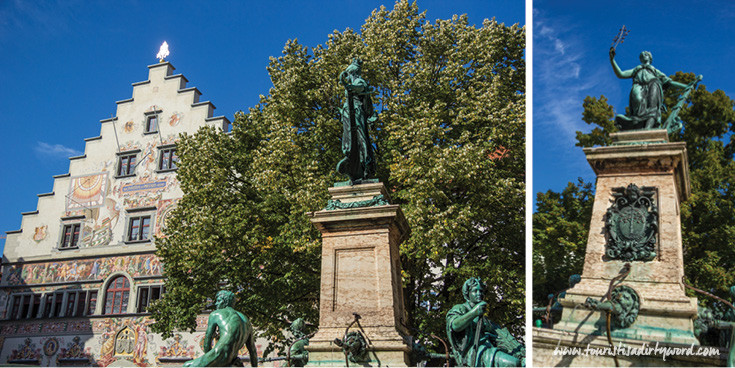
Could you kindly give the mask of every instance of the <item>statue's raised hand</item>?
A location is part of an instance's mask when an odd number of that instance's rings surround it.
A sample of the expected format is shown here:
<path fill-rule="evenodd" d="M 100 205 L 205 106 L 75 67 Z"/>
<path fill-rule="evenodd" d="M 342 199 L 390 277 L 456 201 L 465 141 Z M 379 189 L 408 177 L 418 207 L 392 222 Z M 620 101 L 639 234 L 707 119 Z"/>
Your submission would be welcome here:
<path fill-rule="evenodd" d="M 609 56 L 611 60 L 614 59 L 614 58 L 616 54 L 615 48 L 613 47 L 611 47 L 609 51 Z"/>

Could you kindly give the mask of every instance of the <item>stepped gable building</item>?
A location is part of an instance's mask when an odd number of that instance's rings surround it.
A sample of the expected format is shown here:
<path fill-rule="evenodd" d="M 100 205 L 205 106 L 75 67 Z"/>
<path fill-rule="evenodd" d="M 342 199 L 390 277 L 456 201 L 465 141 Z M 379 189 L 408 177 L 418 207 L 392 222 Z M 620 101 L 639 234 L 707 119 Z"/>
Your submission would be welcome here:
<path fill-rule="evenodd" d="M 133 98 L 117 102 L 117 116 L 101 121 L 100 136 L 85 139 L 85 154 L 70 158 L 69 173 L 55 176 L 52 191 L 39 195 L 37 210 L 23 213 L 21 229 L 7 232 L 0 289 L 0 363 L 49 366 L 141 366 L 174 364 L 178 365 L 202 353 L 201 346 L 207 315 L 199 315 L 196 333 L 180 333 L 165 341 L 147 327 L 153 322 L 146 311 L 148 304 L 164 295 L 162 272 L 164 266 L 156 256 L 153 237 L 164 234 L 168 215 L 183 195 L 176 177 L 177 160 L 176 145 L 180 133 L 193 133 L 205 124 L 227 130 L 230 123 L 224 116 L 213 117 L 214 104 L 200 101 L 201 92 L 195 87 L 186 87 L 187 79 L 181 74 L 173 75 L 174 68 L 168 61 L 149 66 L 148 80 L 133 84 Z"/>

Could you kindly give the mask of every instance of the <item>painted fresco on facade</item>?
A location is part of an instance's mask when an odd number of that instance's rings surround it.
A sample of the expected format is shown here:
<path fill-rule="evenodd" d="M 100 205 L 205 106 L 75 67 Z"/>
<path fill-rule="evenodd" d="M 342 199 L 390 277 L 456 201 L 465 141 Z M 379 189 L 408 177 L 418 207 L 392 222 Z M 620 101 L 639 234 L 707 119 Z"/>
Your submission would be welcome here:
<path fill-rule="evenodd" d="M 37 362 L 36 365 L 39 365 L 41 361 L 41 348 L 37 348 L 35 343 L 33 343 L 31 339 L 27 338 L 24 343 L 18 346 L 18 349 L 13 349 L 8 359 L 8 363 L 23 364 L 31 364 Z"/>
<path fill-rule="evenodd" d="M 186 340 L 184 340 L 181 334 L 175 334 L 173 338 L 168 339 L 164 341 L 165 346 L 161 346 L 156 355 L 156 364 L 161 364 L 160 358 L 187 358 L 194 359 L 196 355 L 195 346 L 188 344 Z"/>
<path fill-rule="evenodd" d="M 101 172 L 82 176 L 72 177 L 70 182 L 69 193 L 66 197 L 66 211 L 81 209 L 89 209 L 103 206 L 108 186 L 108 172 Z"/>
<path fill-rule="evenodd" d="M 32 238 L 35 242 L 39 242 L 44 240 L 47 236 L 48 225 L 44 225 L 40 226 L 34 228 L 34 234 Z"/>
<path fill-rule="evenodd" d="M 0 331 L 0 335 L 6 336 L 15 333 L 17 325 L 4 325 Z"/>
<path fill-rule="evenodd" d="M 67 323 L 65 322 L 53 322 L 49 323 L 45 323 L 43 324 L 41 329 L 41 333 L 46 334 L 50 334 L 63 332 L 65 331 L 67 327 Z"/>
<path fill-rule="evenodd" d="M 53 356 L 58 351 L 60 343 L 59 338 L 55 337 L 46 337 L 40 340 L 43 347 L 43 351 L 46 356 Z M 63 337 L 61 341 L 63 344 Z"/>
<path fill-rule="evenodd" d="M 159 201 L 157 208 L 156 218 L 155 225 L 155 230 L 154 234 L 159 237 L 165 236 L 165 231 L 168 219 L 170 218 L 172 211 L 176 208 L 179 198 L 174 199 L 170 199 L 164 200 Z"/>
<path fill-rule="evenodd" d="M 6 267 L 3 273 L 5 277 L 7 284 L 12 285 L 17 285 L 21 283 L 21 277 L 24 267 L 21 265 L 14 265 L 12 266 Z"/>
<path fill-rule="evenodd" d="M 62 217 L 84 216 L 78 248 L 83 248 L 107 246 L 113 243 L 113 238 L 117 232 L 126 231 L 117 225 L 126 221 L 120 219 L 124 209 L 132 209 L 146 207 L 156 207 L 159 211 L 157 218 L 167 213 L 162 212 L 172 201 L 172 199 L 163 199 L 166 194 L 180 186 L 174 175 L 158 174 L 159 145 L 175 144 L 179 136 L 171 134 L 164 139 L 155 139 L 143 144 L 137 141 L 128 141 L 121 147 L 120 151 L 140 150 L 135 177 L 109 180 L 109 172 L 114 172 L 118 161 L 114 159 L 99 162 L 95 167 L 97 172 L 73 177 L 70 183 L 70 190 L 66 198 L 66 206 Z M 47 238 L 47 225 L 36 227 L 33 239 L 39 242 Z M 160 222 L 155 221 L 154 235 L 162 235 Z M 178 116 L 184 116 L 180 113 L 174 113 Z"/>
<path fill-rule="evenodd" d="M 75 336 L 69 344 L 65 347 L 60 348 L 60 351 L 56 359 L 56 365 L 59 366 L 67 362 L 75 364 L 86 362 L 90 362 L 92 359 L 91 347 L 85 347 L 83 342 L 81 342 L 80 336 Z"/>
<path fill-rule="evenodd" d="M 173 112 L 168 121 L 170 127 L 171 126 L 172 127 L 177 126 L 183 117 L 183 113 L 177 112 Z"/>
<path fill-rule="evenodd" d="M 28 324 L 21 324 L 17 326 L 17 331 L 16 329 L 15 333 L 20 334 L 35 334 L 39 333 L 41 326 L 40 324 L 30 323 Z"/>
<path fill-rule="evenodd" d="M 133 121 L 129 121 L 124 124 L 124 128 L 123 129 L 125 133 L 129 133 L 128 134 L 133 132 L 135 128 L 135 125 Z"/>
<path fill-rule="evenodd" d="M 148 341 L 153 337 L 148 335 L 146 327 L 154 321 L 147 317 L 140 317 L 133 319 L 121 319 L 113 318 L 101 320 L 94 323 L 95 331 L 101 331 L 98 342 L 101 347 L 100 354 L 97 364 L 100 366 L 106 366 L 119 359 L 123 359 L 128 360 L 138 366 L 148 366 L 147 355 Z"/>
<path fill-rule="evenodd" d="M 103 280 L 113 272 L 124 271 L 134 277 L 143 276 L 158 276 L 162 274 L 163 265 L 155 255 L 151 254 L 114 257 L 41 263 L 33 264 L 13 265 L 6 268 L 6 283 L 11 286 L 76 281 Z"/>
<path fill-rule="evenodd" d="M 67 324 L 66 332 L 92 332 L 92 325 L 91 321 L 72 321 Z"/>
<path fill-rule="evenodd" d="M 112 239 L 112 231 L 111 227 L 112 221 L 109 216 L 107 217 L 99 223 L 93 223 L 90 225 L 86 223 L 83 230 L 83 237 L 80 241 L 79 248 L 90 247 L 95 247 L 109 245 Z"/>

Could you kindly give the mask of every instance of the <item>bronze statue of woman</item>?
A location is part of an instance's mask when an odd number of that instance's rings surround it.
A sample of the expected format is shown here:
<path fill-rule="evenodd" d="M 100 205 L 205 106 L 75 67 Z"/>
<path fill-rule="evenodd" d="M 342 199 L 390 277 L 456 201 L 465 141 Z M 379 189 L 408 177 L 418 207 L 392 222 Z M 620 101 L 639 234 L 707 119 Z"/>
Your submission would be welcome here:
<path fill-rule="evenodd" d="M 647 129 L 661 128 L 661 112 L 663 104 L 663 87 L 681 89 L 691 88 L 694 84 L 688 85 L 673 81 L 663 73 L 652 66 L 652 54 L 648 51 L 641 52 L 640 57 L 641 65 L 623 72 L 614 59 L 616 54 L 614 46 L 609 51 L 610 60 L 613 70 L 618 78 L 625 79 L 634 79 L 629 99 L 629 115 L 616 115 L 616 124 L 620 130 Z"/>
<path fill-rule="evenodd" d="M 359 59 L 355 59 L 339 76 L 339 81 L 345 88 L 345 102 L 341 111 L 341 119 L 343 127 L 342 146 L 342 151 L 345 157 L 337 164 L 337 172 L 347 175 L 353 184 L 358 184 L 375 174 L 375 161 L 373 148 L 369 133 L 370 126 L 377 120 L 377 114 L 373 109 L 370 93 L 370 89 L 366 81 L 361 78 L 361 67 L 362 63 Z"/>

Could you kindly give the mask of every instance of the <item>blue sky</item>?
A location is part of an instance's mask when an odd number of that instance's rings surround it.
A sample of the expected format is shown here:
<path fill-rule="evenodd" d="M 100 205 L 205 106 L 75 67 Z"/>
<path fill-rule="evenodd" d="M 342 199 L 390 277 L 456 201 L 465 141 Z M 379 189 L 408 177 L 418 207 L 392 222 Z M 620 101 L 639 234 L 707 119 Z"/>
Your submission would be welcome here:
<path fill-rule="evenodd" d="M 578 177 L 594 182 L 595 177 L 586 160 L 580 147 L 575 147 L 575 131 L 590 131 L 590 127 L 581 120 L 583 99 L 587 96 L 606 96 L 616 112 L 623 112 L 627 104 L 632 81 L 617 79 L 610 66 L 608 52 L 614 37 L 623 24 L 630 30 L 625 42 L 617 47 L 616 60 L 623 70 L 638 66 L 638 54 L 644 50 L 652 51 L 654 67 L 669 75 L 681 71 L 702 74 L 708 90 L 721 89 L 731 97 L 735 97 L 735 48 L 732 43 L 735 38 L 735 2 L 727 0 L 675 1 L 627 1 L 535 0 L 533 7 L 533 57 L 534 61 L 533 90 L 533 193 L 549 190 L 560 191 L 571 181 L 575 183 Z"/>
<path fill-rule="evenodd" d="M 265 68 L 271 56 L 279 56 L 287 40 L 297 38 L 300 43 L 312 47 L 323 43 L 334 30 L 359 29 L 372 10 L 383 4 L 388 8 L 394 7 L 391 1 L 199 1 L 54 1 L 0 0 L 0 123 L 3 128 L 3 143 L 0 147 L 0 157 L 4 158 L 0 183 L 0 234 L 20 228 L 22 212 L 35 211 L 38 193 L 51 192 L 53 183 L 52 175 L 68 173 L 69 157 L 83 153 L 85 138 L 99 135 L 100 121 L 116 113 L 116 101 L 132 97 L 132 84 L 147 79 L 149 65 L 156 63 L 155 55 L 164 39 L 170 46 L 169 61 L 190 81 L 188 85 L 202 91 L 202 101 L 210 100 L 216 106 L 215 115 L 224 115 L 232 120 L 235 113 L 253 106 L 272 85 Z M 500 22 L 525 24 L 525 1 L 485 0 L 462 1 L 419 0 L 418 4 L 430 20 L 450 18 L 454 14 L 468 14 L 470 23 L 480 25 L 485 18 L 495 17 Z"/>

